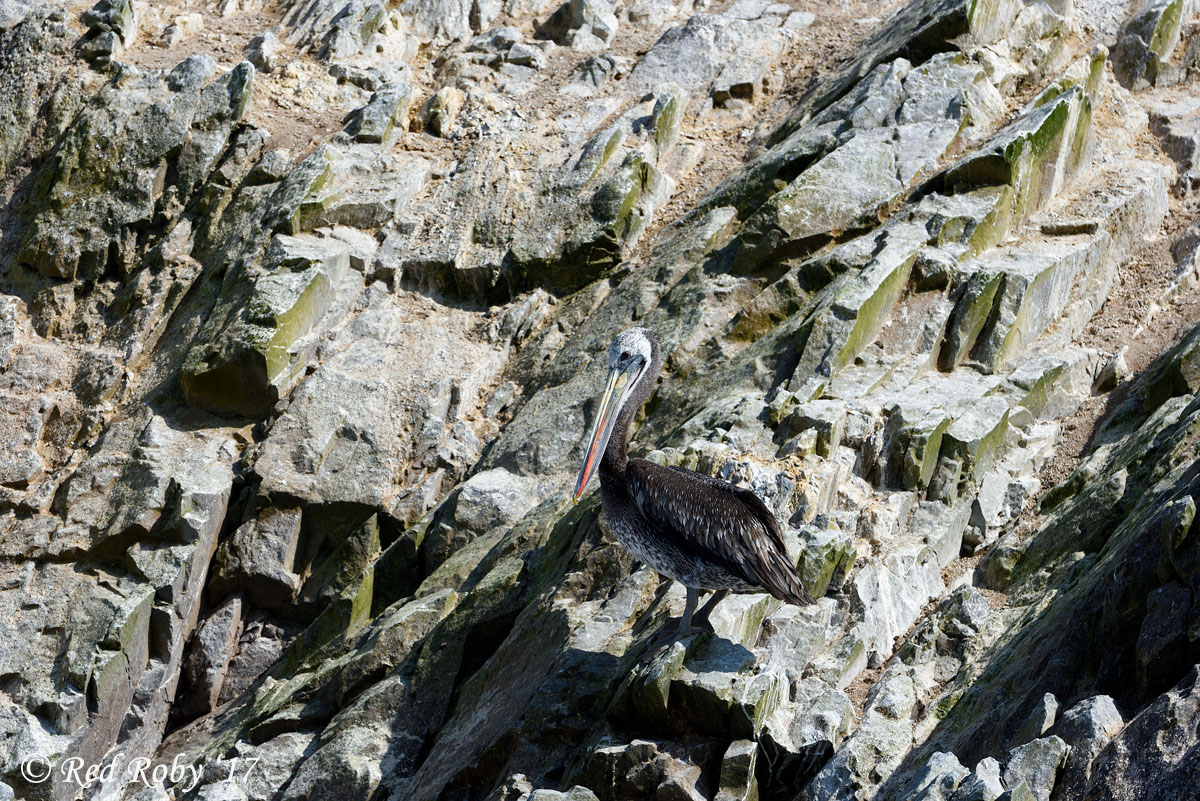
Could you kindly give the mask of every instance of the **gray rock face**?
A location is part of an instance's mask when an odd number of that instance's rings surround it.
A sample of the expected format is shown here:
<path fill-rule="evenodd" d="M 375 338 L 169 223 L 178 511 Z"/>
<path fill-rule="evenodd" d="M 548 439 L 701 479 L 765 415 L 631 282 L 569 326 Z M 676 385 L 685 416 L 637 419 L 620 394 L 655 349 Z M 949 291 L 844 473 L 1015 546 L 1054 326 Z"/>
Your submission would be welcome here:
<path fill-rule="evenodd" d="M 189 705 L 180 710 L 181 714 L 194 715 L 210 712 L 217 704 L 229 664 L 242 629 L 242 607 L 241 598 L 235 596 L 211 614 L 197 630 L 189 655 L 184 665 L 184 676 L 189 686 L 188 695 Z"/>
<path fill-rule="evenodd" d="M 536 481 L 528 477 L 516 476 L 502 469 L 494 469 L 477 473 L 464 483 L 455 508 L 455 519 L 458 524 L 481 533 L 501 525 L 510 525 L 521 518 L 536 502 Z"/>
<path fill-rule="evenodd" d="M 995 759 L 989 757 L 980 761 L 970 775 L 962 781 L 951 797 L 951 801 L 993 801 L 1003 795 L 1005 788 L 1001 780 L 1000 765 Z"/>
<path fill-rule="evenodd" d="M 136 228 L 148 225 L 159 210 L 169 219 L 177 215 L 209 176 L 234 125 L 243 114 L 252 88 L 253 68 L 248 64 L 212 81 L 216 63 L 205 55 L 183 61 L 168 74 L 141 75 L 130 69 L 110 82 L 76 119 L 36 179 L 26 231 L 17 259 L 49 277 L 93 279 L 110 266 L 126 270 L 136 257 Z M 160 185 L 171 159 L 176 182 Z"/>
<path fill-rule="evenodd" d="M 347 247 L 333 240 L 276 235 L 268 246 L 262 271 L 232 285 L 216 316 L 188 356 L 181 374 L 181 388 L 188 404 L 222 414 L 265 416 L 303 363 L 314 342 L 311 334 L 330 324 L 329 313 L 335 306 L 338 290 L 350 267 Z"/>
<path fill-rule="evenodd" d="M 969 773 L 952 754 L 938 752 L 933 755 L 924 769 L 913 775 L 908 786 L 902 791 L 909 797 L 926 801 L 945 801 L 956 796 L 957 789 Z"/>
<path fill-rule="evenodd" d="M 1092 762 L 1112 738 L 1121 731 L 1126 724 L 1110 696 L 1096 696 L 1080 702 L 1065 712 L 1053 730 L 1072 748 L 1060 781 L 1063 786 L 1069 788 L 1086 786 Z"/>
<path fill-rule="evenodd" d="M 107 66 L 120 51 L 133 42 L 137 32 L 137 21 L 136 8 L 132 0 L 101 0 L 82 15 L 82 22 L 89 28 L 80 47 L 82 56 L 99 67 Z"/>
<path fill-rule="evenodd" d="M 761 91 L 762 74 L 771 67 L 781 50 L 780 34 L 768 23 L 750 21 L 727 15 L 700 14 L 690 18 L 686 24 L 667 31 L 636 64 L 628 79 L 636 90 L 651 91 L 663 84 L 676 84 L 688 93 L 712 94 L 714 103 L 733 96 L 752 96 L 756 88 Z"/>
<path fill-rule="evenodd" d="M 1127 21 L 1120 32 L 1113 53 L 1114 72 L 1124 85 L 1132 87 L 1145 87 L 1156 82 L 1164 62 L 1179 42 L 1181 26 L 1185 19 L 1185 14 L 1189 15 L 1195 11 L 1191 4 L 1178 0 L 1152 0 L 1141 4 L 1139 11 Z"/>
<path fill-rule="evenodd" d="M 499 11 L 499 3 L 488 0 L 404 0 L 399 11 L 419 35 L 436 40 L 460 38 L 470 33 L 479 33 L 488 28 Z"/>
<path fill-rule="evenodd" d="M 1011 750 L 1003 775 L 1003 779 L 1007 787 L 1015 787 L 1022 783 L 1028 786 L 1033 796 L 1041 801 L 1048 801 L 1054 788 L 1058 773 L 1065 764 L 1070 748 L 1062 739 L 1056 736 L 1035 740 Z"/>
<path fill-rule="evenodd" d="M 246 592 L 258 607 L 281 608 L 293 602 L 302 582 L 295 572 L 297 551 L 299 545 L 301 518 L 300 509 L 266 509 L 257 519 L 240 525 L 231 538 L 222 544 L 214 562 L 210 586 L 218 593 Z"/>
<path fill-rule="evenodd" d="M 406 309 L 387 294 L 376 294 L 370 306 L 354 319 L 330 345 L 323 365 L 296 388 L 286 409 L 262 447 L 255 464 L 265 490 L 322 504 L 348 503 L 385 508 L 413 522 L 477 460 L 481 443 L 473 426 L 463 417 L 483 401 L 483 392 L 504 364 L 504 347 L 467 340 L 456 309 L 437 309 L 445 321 L 439 331 L 411 321 L 411 310 L 435 308 L 420 300 Z"/>
<path fill-rule="evenodd" d="M 116 0 L 65 8 L 0 1 L 0 673 L 0 799 L 492 799 L 499 801 L 874 799 L 881 801 L 1183 797 L 1195 784 L 1196 487 L 1200 340 L 1191 290 L 1200 285 L 1193 215 L 1195 4 L 917 0 L 876 21 L 854 6 L 801 10 L 780 2 L 548 0 L 222 0 L 186 10 Z M 613 333 L 634 324 L 658 331 L 666 367 L 637 423 L 631 454 L 724 479 L 755 492 L 773 511 L 815 605 L 793 608 L 763 594 L 733 595 L 714 608 L 709 629 L 656 646 L 685 597 L 615 543 L 594 493 L 569 501 Z M 83 787 L 61 768 L 120 759 L 196 768 L 193 783 L 108 770 Z"/>
<path fill-rule="evenodd" d="M 274 72 L 282 66 L 281 44 L 276 34 L 271 31 L 267 31 L 252 39 L 246 53 L 247 58 L 259 72 L 267 73 Z"/>
<path fill-rule="evenodd" d="M 560 45 L 567 45 L 578 50 L 602 49 L 611 42 L 618 30 L 618 21 L 611 7 L 600 0 L 569 0 L 562 5 L 541 24 L 538 31 L 541 36 L 553 40 Z"/>
<path fill-rule="evenodd" d="M 1165 150 L 1176 163 L 1178 176 L 1174 187 L 1177 192 L 1186 193 L 1195 189 L 1200 180 L 1200 125 L 1197 121 L 1200 104 L 1188 101 L 1161 106 L 1151 112 L 1152 129 L 1162 139 Z"/>
<path fill-rule="evenodd" d="M 1122 792 L 1131 787 L 1147 788 L 1147 792 L 1160 793 L 1169 796 L 1174 793 L 1188 793 L 1196 776 L 1195 762 L 1183 756 L 1195 749 L 1195 696 L 1199 671 L 1193 668 L 1190 674 L 1178 685 L 1162 695 L 1140 713 L 1104 748 L 1093 762 L 1090 782 L 1073 787 L 1066 795 L 1071 798 L 1095 798 L 1106 792 Z"/>

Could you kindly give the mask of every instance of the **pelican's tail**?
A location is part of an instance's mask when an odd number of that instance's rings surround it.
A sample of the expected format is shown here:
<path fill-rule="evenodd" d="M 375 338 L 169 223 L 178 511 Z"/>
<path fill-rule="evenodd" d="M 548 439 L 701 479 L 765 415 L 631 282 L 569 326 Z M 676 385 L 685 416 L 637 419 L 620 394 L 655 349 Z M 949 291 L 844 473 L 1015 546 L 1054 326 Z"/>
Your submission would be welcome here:
<path fill-rule="evenodd" d="M 787 603 L 799 606 L 813 605 L 815 601 L 805 588 L 795 568 L 787 557 L 777 552 L 772 552 L 770 567 L 766 589 L 775 597 Z"/>

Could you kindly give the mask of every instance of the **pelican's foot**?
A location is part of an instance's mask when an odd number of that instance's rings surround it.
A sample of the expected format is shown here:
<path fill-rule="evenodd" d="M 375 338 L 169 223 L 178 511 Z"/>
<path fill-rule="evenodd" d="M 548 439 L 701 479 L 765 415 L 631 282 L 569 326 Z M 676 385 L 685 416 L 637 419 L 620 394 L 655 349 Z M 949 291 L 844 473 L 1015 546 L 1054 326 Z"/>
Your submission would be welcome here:
<path fill-rule="evenodd" d="M 693 618 L 692 625 L 715 634 L 715 629 L 709 618 L 711 613 L 719 603 L 729 595 L 730 591 L 726 589 L 714 592 Z"/>
<path fill-rule="evenodd" d="M 655 653 L 665 647 L 682 640 L 700 631 L 716 633 L 709 619 L 709 614 L 718 603 L 730 593 L 727 589 L 715 592 L 701 609 L 695 614 L 699 592 L 696 588 L 689 587 L 683 615 L 675 626 L 669 621 L 665 622 L 648 647 L 648 652 Z"/>
<path fill-rule="evenodd" d="M 673 625 L 669 619 L 664 625 L 662 625 L 651 641 L 648 647 L 648 652 L 655 653 L 683 639 L 688 633 L 679 625 Z"/>

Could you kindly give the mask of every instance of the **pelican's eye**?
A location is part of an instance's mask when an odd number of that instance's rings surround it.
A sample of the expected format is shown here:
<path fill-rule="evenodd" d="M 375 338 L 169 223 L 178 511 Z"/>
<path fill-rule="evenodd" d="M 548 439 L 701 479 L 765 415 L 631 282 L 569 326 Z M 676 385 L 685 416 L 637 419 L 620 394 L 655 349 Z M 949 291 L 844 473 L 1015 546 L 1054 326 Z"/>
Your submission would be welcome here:
<path fill-rule="evenodd" d="M 625 362 L 629 360 L 631 355 L 628 351 L 623 351 L 620 356 L 620 361 Z"/>

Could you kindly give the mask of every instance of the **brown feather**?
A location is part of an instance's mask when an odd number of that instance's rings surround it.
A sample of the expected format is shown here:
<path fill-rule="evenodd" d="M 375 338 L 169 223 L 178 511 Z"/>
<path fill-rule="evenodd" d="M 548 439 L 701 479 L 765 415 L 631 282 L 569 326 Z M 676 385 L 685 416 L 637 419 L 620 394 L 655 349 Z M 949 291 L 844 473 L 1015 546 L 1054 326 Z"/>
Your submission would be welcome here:
<path fill-rule="evenodd" d="M 815 603 L 805 589 L 787 553 L 780 527 L 771 511 L 755 493 L 721 480 L 678 467 L 667 468 L 639 458 L 627 462 L 625 478 L 629 495 L 646 518 L 669 533 L 673 539 L 701 552 L 704 557 L 721 564 L 749 584 L 759 587 L 781 600 L 798 605 Z"/>

